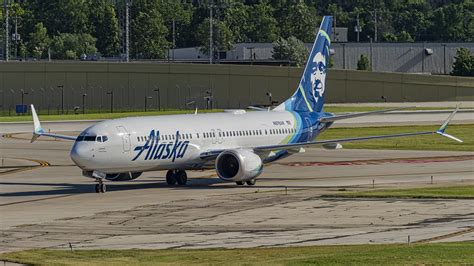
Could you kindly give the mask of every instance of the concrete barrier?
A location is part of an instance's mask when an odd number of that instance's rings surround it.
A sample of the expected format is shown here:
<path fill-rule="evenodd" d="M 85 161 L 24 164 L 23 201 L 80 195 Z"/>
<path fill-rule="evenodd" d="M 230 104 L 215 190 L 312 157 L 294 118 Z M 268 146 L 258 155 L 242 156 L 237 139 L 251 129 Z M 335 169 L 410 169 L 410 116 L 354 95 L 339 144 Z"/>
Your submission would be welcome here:
<path fill-rule="evenodd" d="M 154 97 L 147 100 L 150 109 L 156 109 L 160 104 L 162 108 L 193 108 L 196 104 L 200 109 L 206 106 L 206 96 L 213 95 L 213 108 L 236 108 L 269 103 L 266 92 L 271 91 L 274 100 L 281 102 L 293 93 L 299 81 L 302 69 L 291 67 L 228 65 L 145 63 L 63 62 L 10 62 L 0 64 L 0 109 L 4 111 L 21 103 L 22 91 L 29 93 L 24 95 L 24 103 L 32 103 L 43 109 L 57 110 L 63 103 L 66 109 L 71 110 L 76 106 L 82 107 L 83 94 L 88 94 L 85 98 L 86 109 L 99 109 L 106 110 L 110 108 L 111 95 L 106 92 L 113 92 L 114 110 L 144 110 L 145 96 Z M 397 73 L 380 73 L 361 71 L 331 69 L 328 73 L 327 102 L 335 103 L 358 102 L 383 102 L 382 96 L 390 102 L 455 101 L 474 101 L 474 78 L 468 77 L 437 76 Z"/>

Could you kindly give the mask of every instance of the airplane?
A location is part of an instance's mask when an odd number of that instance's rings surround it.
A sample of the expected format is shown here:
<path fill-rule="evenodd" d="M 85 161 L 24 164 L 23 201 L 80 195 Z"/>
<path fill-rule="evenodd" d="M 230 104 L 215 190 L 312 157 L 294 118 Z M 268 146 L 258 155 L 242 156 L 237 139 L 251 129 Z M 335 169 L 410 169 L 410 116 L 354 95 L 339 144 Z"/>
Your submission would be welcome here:
<path fill-rule="evenodd" d="M 263 173 L 263 166 L 300 152 L 304 152 L 304 147 L 321 147 L 332 149 L 341 147 L 341 143 L 368 140 L 438 134 L 460 142 L 463 141 L 444 132 L 459 108 L 454 110 L 442 126 L 437 131 L 418 132 L 326 140 L 316 140 L 317 136 L 339 120 L 388 112 L 396 109 L 337 115 L 325 112 L 323 108 L 325 95 L 326 77 L 330 55 L 329 51 L 332 20 L 332 16 L 325 16 L 322 21 L 299 84 L 293 95 L 277 107 L 263 111 L 228 110 L 218 113 L 136 117 L 121 118 L 99 122 L 82 131 L 77 137 L 50 133 L 43 131 L 33 104 L 31 108 L 34 124 L 32 142 L 41 136 L 74 141 L 69 157 L 82 171 L 83 175 L 96 180 L 95 192 L 103 193 L 107 190 L 104 180 L 113 181 L 135 180 L 144 172 L 150 171 L 167 170 L 166 181 L 169 185 L 185 185 L 187 181 L 187 170 L 215 169 L 218 177 L 226 182 L 234 182 L 238 185 L 255 185 L 257 177 Z"/>

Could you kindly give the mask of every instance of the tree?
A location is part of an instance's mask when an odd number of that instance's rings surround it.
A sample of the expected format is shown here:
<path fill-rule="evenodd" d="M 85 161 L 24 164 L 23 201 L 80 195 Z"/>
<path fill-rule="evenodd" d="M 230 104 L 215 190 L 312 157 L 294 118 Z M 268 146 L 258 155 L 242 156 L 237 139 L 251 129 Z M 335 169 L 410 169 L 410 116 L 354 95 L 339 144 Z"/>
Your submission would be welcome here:
<path fill-rule="evenodd" d="M 432 31 L 433 35 L 437 36 L 441 40 L 458 41 L 466 39 L 466 32 L 463 26 L 464 17 L 469 14 L 465 14 L 463 6 L 458 4 L 451 3 L 445 6 L 440 7 L 434 11 Z"/>
<path fill-rule="evenodd" d="M 275 60 L 287 60 L 294 63 L 298 66 L 302 66 L 305 62 L 308 54 L 308 51 L 303 42 L 292 36 L 287 39 L 281 38 L 273 43 L 273 47 L 272 56 Z"/>
<path fill-rule="evenodd" d="M 357 63 L 357 70 L 365 70 L 363 71 L 371 70 L 371 65 L 368 56 L 362 53 Z"/>
<path fill-rule="evenodd" d="M 192 15 L 192 9 L 190 4 L 182 3 L 182 1 L 158 1 L 158 9 L 168 30 L 167 40 L 171 45 L 173 42 L 173 21 L 175 26 L 175 34 L 174 38 L 176 47 L 172 47 L 170 48 L 183 47 L 187 44 L 186 35 L 189 34 L 188 30 L 190 26 Z"/>
<path fill-rule="evenodd" d="M 277 22 L 273 15 L 274 9 L 268 4 L 263 2 L 252 6 L 249 10 L 248 28 L 246 34 L 249 40 L 253 42 L 272 42 L 276 41 L 278 37 L 278 33 Z"/>
<path fill-rule="evenodd" d="M 40 59 L 42 58 L 49 45 L 50 40 L 47 32 L 47 28 L 45 27 L 44 26 L 42 22 L 40 22 L 35 25 L 35 27 L 34 31 L 29 34 L 29 42 L 28 44 L 30 53 L 35 57 L 35 58 Z"/>
<path fill-rule="evenodd" d="M 234 42 L 234 38 L 232 33 L 228 27 L 223 21 L 213 20 L 213 51 L 228 51 L 232 49 Z M 196 34 L 196 38 L 199 42 L 201 46 L 201 51 L 209 56 L 209 26 L 210 22 L 207 17 L 198 27 Z"/>
<path fill-rule="evenodd" d="M 397 40 L 401 42 L 414 42 L 413 38 L 412 37 L 408 32 L 404 31 L 400 31 L 397 35 Z"/>
<path fill-rule="evenodd" d="M 53 37 L 51 44 L 51 52 L 52 58 L 57 59 L 75 59 L 79 58 L 83 54 L 89 55 L 97 53 L 97 48 L 95 47 L 96 39 L 89 34 L 80 34 L 62 33 Z"/>
<path fill-rule="evenodd" d="M 132 57 L 139 59 L 156 59 L 165 58 L 169 47 L 169 43 L 166 39 L 168 32 L 167 28 L 165 27 L 163 19 L 158 9 L 158 1 L 136 0 L 133 3 L 131 10 L 131 43 L 130 48 Z"/>
<path fill-rule="evenodd" d="M 98 0 L 93 4 L 91 5 L 90 16 L 91 28 L 92 28 L 91 32 L 93 37 L 97 38 L 97 46 L 98 50 L 102 55 L 107 56 L 113 56 L 118 54 L 119 50 L 119 25 L 117 17 L 115 11 L 114 7 L 106 0 Z"/>
<path fill-rule="evenodd" d="M 453 69 L 451 73 L 451 75 L 458 76 L 467 76 L 474 77 L 474 55 L 466 48 L 460 48 L 457 52 L 455 57 L 455 61 L 453 65 Z"/>
<path fill-rule="evenodd" d="M 291 36 L 297 37 L 296 38 L 305 42 L 310 42 L 314 41 L 316 31 L 317 23 L 317 17 L 315 16 L 316 12 L 315 12 L 314 8 L 310 7 L 301 1 L 296 4 L 292 3 L 292 1 L 286 1 L 276 9 L 275 16 L 278 21 L 278 24 L 280 32 L 280 36 L 284 38 L 288 38 Z"/>
<path fill-rule="evenodd" d="M 405 31 L 415 40 L 419 40 L 426 39 L 427 36 L 432 24 L 432 10 L 427 1 L 402 0 L 395 2 L 398 4 L 393 11 L 394 11 L 398 14 L 394 18 L 394 27 L 397 32 Z"/>

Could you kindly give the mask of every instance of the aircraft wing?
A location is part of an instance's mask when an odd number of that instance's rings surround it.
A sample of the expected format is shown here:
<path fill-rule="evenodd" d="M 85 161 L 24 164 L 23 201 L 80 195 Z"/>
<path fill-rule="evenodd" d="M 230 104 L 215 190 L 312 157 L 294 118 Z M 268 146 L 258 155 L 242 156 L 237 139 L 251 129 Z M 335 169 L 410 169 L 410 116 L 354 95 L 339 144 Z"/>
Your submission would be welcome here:
<path fill-rule="evenodd" d="M 302 147 L 306 147 L 321 146 L 326 144 L 330 144 L 348 142 L 361 141 L 377 139 L 391 138 L 406 137 L 410 136 L 423 135 L 438 134 L 449 138 L 459 142 L 463 142 L 463 141 L 449 134 L 445 133 L 445 131 L 449 123 L 459 109 L 459 105 L 450 115 L 448 118 L 438 130 L 434 131 L 417 132 L 409 133 L 405 133 L 384 135 L 374 136 L 360 137 L 340 139 L 326 140 L 307 142 L 301 143 L 285 144 L 273 145 L 256 147 L 252 148 L 257 152 L 262 151 L 266 151 L 283 150 Z"/>
<path fill-rule="evenodd" d="M 396 108 L 381 110 L 365 112 L 337 115 L 331 116 L 321 117 L 319 121 L 322 122 L 334 122 L 340 120 L 358 117 L 370 115 L 385 113 L 393 111 L 403 110 L 405 109 L 414 108 L 412 107 L 399 107 L 401 108 Z"/>
<path fill-rule="evenodd" d="M 33 137 L 32 135 L 31 143 L 35 141 L 38 137 L 43 136 L 51 137 L 56 138 L 68 140 L 75 140 L 78 138 L 74 136 L 63 135 L 50 133 L 45 132 L 41 125 L 35 109 L 33 105 L 31 105 L 31 109 L 33 118 L 34 126 Z"/>

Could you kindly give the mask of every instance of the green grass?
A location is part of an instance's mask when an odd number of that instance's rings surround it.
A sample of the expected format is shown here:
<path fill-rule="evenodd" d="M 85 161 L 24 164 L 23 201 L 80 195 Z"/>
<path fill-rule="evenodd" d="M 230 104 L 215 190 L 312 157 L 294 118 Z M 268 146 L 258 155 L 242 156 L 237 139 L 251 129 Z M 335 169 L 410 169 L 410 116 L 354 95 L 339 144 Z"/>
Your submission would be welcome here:
<path fill-rule="evenodd" d="M 328 195 L 324 196 L 331 197 L 337 197 L 360 198 L 438 198 L 443 199 L 454 198 L 474 199 L 474 185 L 468 185 L 466 186 L 435 187 L 414 188 L 410 189 L 396 189 L 376 190 L 357 192 L 347 192 L 338 194 Z"/>
<path fill-rule="evenodd" d="M 78 115 L 72 114 L 59 115 L 57 114 L 48 114 L 41 110 L 40 117 L 41 121 L 77 120 L 111 119 L 134 116 L 144 116 L 161 115 L 180 114 L 193 113 L 193 110 L 172 110 L 157 112 L 159 111 L 139 112 L 132 112 L 124 110 L 118 110 L 114 113 L 101 113 L 97 110 L 90 110 L 85 115 L 79 114 Z M 324 108 L 326 112 L 337 113 L 360 112 L 374 111 L 376 110 L 389 109 L 387 108 L 376 107 L 340 106 L 329 106 Z M 16 116 L 13 112 L 10 117 L 7 112 L 0 112 L 0 122 L 13 122 L 32 121 L 31 115 Z M 419 108 L 411 108 L 406 110 L 435 110 L 454 109 L 452 108 L 443 108 L 421 107 Z M 222 109 L 208 110 L 199 110 L 199 113 L 210 112 L 219 112 L 223 111 Z M 55 112 L 58 110 L 54 110 L 51 112 Z"/>
<path fill-rule="evenodd" d="M 459 143 L 453 140 L 435 134 L 410 137 L 393 138 L 347 143 L 342 144 L 344 148 L 353 149 L 376 149 L 399 150 L 428 150 L 451 151 L 474 151 L 474 125 L 469 124 L 465 125 L 450 125 L 446 132 L 459 138 L 465 142 Z M 394 127 L 377 127 L 355 128 L 332 128 L 322 133 L 318 138 L 318 140 L 368 136 L 414 132 L 423 131 L 430 131 L 437 130 L 438 126 L 396 126 Z"/>
<path fill-rule="evenodd" d="M 470 264 L 474 262 L 474 242 L 465 242 L 461 243 L 425 244 L 399 245 L 356 245 L 277 248 L 227 249 L 189 250 L 97 250 L 83 251 L 51 250 L 43 249 L 9 253 L 0 255 L 0 259 L 32 265 L 146 265 L 166 264 L 187 265 L 307 265 L 321 264 L 328 265 L 414 265 L 437 264 Z"/>

